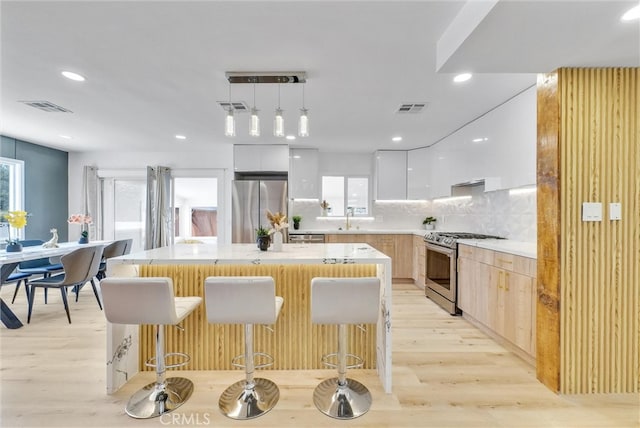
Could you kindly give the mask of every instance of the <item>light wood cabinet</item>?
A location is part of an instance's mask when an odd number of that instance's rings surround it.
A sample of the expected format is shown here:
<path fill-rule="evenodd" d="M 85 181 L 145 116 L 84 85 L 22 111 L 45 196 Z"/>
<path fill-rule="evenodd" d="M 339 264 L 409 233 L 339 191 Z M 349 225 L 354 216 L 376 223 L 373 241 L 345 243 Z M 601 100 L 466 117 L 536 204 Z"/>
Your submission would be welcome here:
<path fill-rule="evenodd" d="M 426 249 L 424 240 L 422 236 L 413 236 L 413 260 L 412 279 L 414 280 L 414 284 L 419 287 L 424 289 L 425 285 L 426 263 Z"/>
<path fill-rule="evenodd" d="M 507 340 L 530 356 L 535 356 L 535 280 L 536 260 L 511 254 L 460 245 L 458 264 L 458 305 L 463 312 L 474 320 L 482 324 L 501 337 Z"/>
<path fill-rule="evenodd" d="M 412 235 L 363 234 L 325 234 L 325 242 L 330 243 L 351 243 L 364 242 L 388 256 L 392 258 L 392 275 L 393 279 L 412 279 L 412 274 L 413 252 Z"/>

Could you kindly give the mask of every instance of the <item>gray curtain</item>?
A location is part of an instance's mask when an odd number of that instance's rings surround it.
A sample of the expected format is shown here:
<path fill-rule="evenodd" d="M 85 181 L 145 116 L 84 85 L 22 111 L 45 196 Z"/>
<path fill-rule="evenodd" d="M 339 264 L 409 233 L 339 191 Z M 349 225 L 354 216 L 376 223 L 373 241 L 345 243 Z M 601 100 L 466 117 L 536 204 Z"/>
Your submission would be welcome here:
<path fill-rule="evenodd" d="M 167 167 L 158 166 L 156 167 L 147 167 L 147 189 L 145 249 L 150 249 L 157 248 L 169 245 L 173 243 L 173 235 L 172 231 L 173 219 L 173 214 L 171 210 L 171 196 L 172 192 L 171 169 Z"/>
<path fill-rule="evenodd" d="M 89 236 L 91 240 L 98 240 L 103 239 L 102 220 L 102 213 L 101 198 L 99 197 L 100 191 L 99 187 L 100 183 L 97 172 L 98 171 L 97 167 L 91 166 L 84 166 L 83 174 L 82 193 L 82 214 L 91 216 L 94 222 L 88 226 Z"/>

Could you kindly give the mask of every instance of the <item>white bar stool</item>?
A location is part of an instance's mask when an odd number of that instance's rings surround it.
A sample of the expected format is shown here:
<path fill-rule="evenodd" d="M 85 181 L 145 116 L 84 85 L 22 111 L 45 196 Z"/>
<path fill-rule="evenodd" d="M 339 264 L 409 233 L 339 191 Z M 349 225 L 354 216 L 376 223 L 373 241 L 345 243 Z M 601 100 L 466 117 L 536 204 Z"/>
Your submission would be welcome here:
<path fill-rule="evenodd" d="M 271 410 L 279 400 L 279 390 L 276 384 L 270 380 L 262 378 L 254 378 L 254 370 L 273 365 L 273 358 L 269 355 L 253 351 L 253 324 L 275 324 L 283 304 L 283 298 L 275 295 L 275 283 L 272 277 L 208 277 L 205 281 L 205 301 L 208 323 L 235 324 L 244 324 L 245 355 L 236 356 L 232 361 L 232 366 L 245 368 L 245 379 L 237 382 L 227 388 L 219 398 L 219 410 L 227 417 L 238 420 L 243 420 L 255 418 Z M 255 356 L 262 357 L 265 363 L 255 364 Z M 244 364 L 237 363 L 240 359 L 244 359 Z"/>
<path fill-rule="evenodd" d="M 164 330 L 166 325 L 177 325 L 202 303 L 202 297 L 174 297 L 172 278 L 156 277 L 132 277 L 128 278 L 108 277 L 100 281 L 105 315 L 109 322 L 119 324 L 155 324 L 155 357 L 146 362 L 146 366 L 155 367 L 157 379 L 132 395 L 125 408 L 126 413 L 133 418 L 153 418 L 174 410 L 186 402 L 192 394 L 194 387 L 191 380 L 180 377 L 165 378 L 166 369 L 182 366 L 189 362 L 190 357 L 183 353 L 164 353 Z M 166 357 L 176 356 L 184 358 L 183 362 L 170 365 L 166 365 Z"/>
<path fill-rule="evenodd" d="M 311 282 L 311 316 L 313 324 L 338 324 L 338 353 L 323 356 L 323 363 L 338 370 L 338 377 L 327 379 L 320 383 L 314 391 L 313 399 L 316 406 L 321 412 L 333 418 L 340 419 L 352 419 L 363 415 L 370 409 L 372 398 L 368 389 L 361 383 L 345 376 L 348 368 L 362 367 L 363 363 L 362 358 L 347 353 L 347 324 L 365 324 L 376 323 L 379 315 L 380 295 L 380 279 L 372 277 L 361 277 L 359 278 L 313 278 Z M 332 356 L 337 358 L 337 363 L 331 363 L 327 360 Z M 347 365 L 347 357 L 354 359 L 355 364 Z"/>

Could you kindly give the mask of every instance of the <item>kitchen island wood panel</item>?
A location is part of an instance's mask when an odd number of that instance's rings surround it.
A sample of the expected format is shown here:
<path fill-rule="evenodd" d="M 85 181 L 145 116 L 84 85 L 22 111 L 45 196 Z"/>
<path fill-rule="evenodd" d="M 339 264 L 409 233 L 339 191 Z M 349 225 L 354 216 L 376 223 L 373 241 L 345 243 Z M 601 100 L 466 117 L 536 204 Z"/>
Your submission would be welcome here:
<path fill-rule="evenodd" d="M 269 329 L 264 326 L 254 326 L 254 349 L 258 352 L 264 352 L 274 356 L 274 364 L 270 369 L 280 370 L 325 368 L 321 363 L 320 357 L 324 354 L 335 352 L 337 344 L 337 327 L 328 325 L 313 325 L 310 320 L 310 284 L 313 277 L 353 277 L 376 276 L 376 265 L 345 265 L 140 265 L 140 276 L 145 277 L 159 276 L 172 278 L 176 296 L 204 296 L 203 285 L 207 276 L 272 276 L 276 284 L 276 294 L 284 298 L 284 305 L 276 324 Z M 204 303 L 184 323 L 185 331 L 168 327 L 165 339 L 166 349 L 191 355 L 191 363 L 180 370 L 232 370 L 231 359 L 244 352 L 243 325 L 208 324 Z M 364 369 L 376 368 L 376 325 L 366 325 L 364 330 L 350 325 L 348 351 L 364 358 Z M 154 370 L 143 363 L 155 354 L 154 326 L 141 326 L 140 337 L 139 370 Z"/>

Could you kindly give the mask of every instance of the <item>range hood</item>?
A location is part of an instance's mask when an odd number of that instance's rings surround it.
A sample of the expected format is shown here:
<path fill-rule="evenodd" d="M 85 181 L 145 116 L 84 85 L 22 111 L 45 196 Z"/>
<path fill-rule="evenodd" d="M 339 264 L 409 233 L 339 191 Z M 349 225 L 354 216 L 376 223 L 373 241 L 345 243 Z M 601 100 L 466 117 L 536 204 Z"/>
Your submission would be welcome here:
<path fill-rule="evenodd" d="M 486 177 L 488 178 L 473 179 L 469 181 L 455 184 L 451 186 L 451 196 L 469 196 L 480 195 L 485 192 L 492 191 L 500 189 L 500 177 Z"/>

